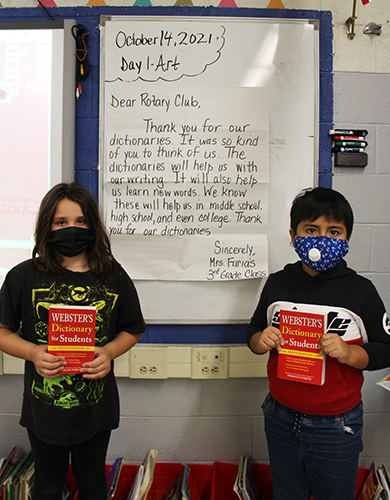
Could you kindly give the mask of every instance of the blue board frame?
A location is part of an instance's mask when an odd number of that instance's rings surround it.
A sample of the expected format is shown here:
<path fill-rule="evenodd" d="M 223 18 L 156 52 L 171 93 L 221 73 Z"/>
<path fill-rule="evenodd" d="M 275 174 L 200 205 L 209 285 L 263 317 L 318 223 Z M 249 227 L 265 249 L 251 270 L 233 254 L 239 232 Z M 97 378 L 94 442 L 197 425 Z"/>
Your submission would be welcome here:
<path fill-rule="evenodd" d="M 320 78 L 319 128 L 319 186 L 332 187 L 332 168 L 331 140 L 327 132 L 333 128 L 333 39 L 332 16 L 330 11 L 267 9 L 175 6 L 171 7 L 106 7 L 59 7 L 47 9 L 54 19 L 75 19 L 77 23 L 85 26 L 89 32 L 87 57 L 91 68 L 91 73 L 88 79 L 82 81 L 82 94 L 76 105 L 76 125 L 75 180 L 86 187 L 97 199 L 98 195 L 99 108 L 100 16 L 118 15 L 135 16 L 207 16 L 276 18 L 297 19 L 315 19 L 319 20 Z M 225 325 L 149 325 L 141 341 L 143 343 L 186 344 L 245 344 L 246 325 L 227 324 Z M 47 20 L 48 16 L 42 8 L 1 8 L 0 13 L 0 20 Z"/>

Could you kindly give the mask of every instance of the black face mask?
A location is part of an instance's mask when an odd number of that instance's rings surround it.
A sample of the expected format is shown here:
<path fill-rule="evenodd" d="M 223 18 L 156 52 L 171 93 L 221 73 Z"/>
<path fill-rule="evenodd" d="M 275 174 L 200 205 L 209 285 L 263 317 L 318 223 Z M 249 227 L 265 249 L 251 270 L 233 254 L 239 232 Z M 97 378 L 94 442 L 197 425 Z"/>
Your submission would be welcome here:
<path fill-rule="evenodd" d="M 52 231 L 47 241 L 47 243 L 54 247 L 57 252 L 66 257 L 73 257 L 82 253 L 95 238 L 89 229 L 72 226 L 69 227 Z"/>

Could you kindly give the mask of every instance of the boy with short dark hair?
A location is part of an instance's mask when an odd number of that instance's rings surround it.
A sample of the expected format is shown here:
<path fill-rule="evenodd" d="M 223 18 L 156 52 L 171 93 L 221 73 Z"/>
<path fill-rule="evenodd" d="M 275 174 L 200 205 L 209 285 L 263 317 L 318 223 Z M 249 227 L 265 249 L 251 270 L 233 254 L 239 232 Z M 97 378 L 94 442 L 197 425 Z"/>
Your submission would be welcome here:
<path fill-rule="evenodd" d="M 344 196 L 331 189 L 319 187 L 302 192 L 294 199 L 290 214 L 290 231 L 291 241 L 301 260 L 269 276 L 247 332 L 247 342 L 252 351 L 258 354 L 269 352 L 268 373 L 270 391 L 263 405 L 265 425 L 275 500 L 309 500 L 312 494 L 313 500 L 354 500 L 359 456 L 362 449 L 363 410 L 361 399 L 361 389 L 363 382 L 363 369 L 372 370 L 384 368 L 390 365 L 390 329 L 385 307 L 374 286 L 370 281 L 348 268 L 343 258 L 348 251 L 348 242 L 353 228 L 353 211 Z M 279 328 L 279 310 L 296 310 L 303 313 L 315 313 L 325 315 L 325 332 L 320 341 L 320 354 L 326 354 L 325 381 L 323 385 L 315 385 L 277 378 L 278 351 L 283 347 L 283 338 Z"/>

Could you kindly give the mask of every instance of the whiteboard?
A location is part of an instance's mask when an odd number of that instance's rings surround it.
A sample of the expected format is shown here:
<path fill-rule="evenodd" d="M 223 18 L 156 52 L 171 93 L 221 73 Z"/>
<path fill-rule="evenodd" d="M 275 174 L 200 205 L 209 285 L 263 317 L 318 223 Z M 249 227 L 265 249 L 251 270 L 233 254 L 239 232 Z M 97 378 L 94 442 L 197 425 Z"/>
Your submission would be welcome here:
<path fill-rule="evenodd" d="M 51 187 L 60 182 L 70 182 L 74 177 L 75 139 L 75 68 L 74 57 L 75 45 L 71 30 L 75 20 L 68 19 L 61 21 L 0 21 L 0 138 L 2 161 L 0 176 L 0 286 L 11 267 L 31 257 L 34 244 L 34 227 L 41 199 Z"/>
<path fill-rule="evenodd" d="M 100 192 L 99 201 L 104 211 L 104 182 L 107 166 L 104 148 L 107 128 L 114 129 L 117 123 L 107 122 L 110 91 L 113 83 L 106 63 L 118 57 L 117 46 L 112 38 L 120 32 L 126 34 L 121 43 L 127 43 L 130 56 L 128 60 L 137 61 L 137 46 L 150 44 L 150 57 L 164 57 L 164 48 L 155 46 L 143 33 L 154 29 L 157 36 L 162 33 L 181 33 L 186 37 L 194 33 L 223 32 L 223 46 L 208 48 L 208 53 L 200 57 L 191 44 L 187 44 L 185 57 L 188 64 L 177 81 L 184 90 L 195 85 L 217 89 L 223 94 L 223 88 L 261 88 L 267 90 L 269 114 L 269 207 L 268 230 L 268 272 L 274 272 L 297 257 L 289 245 L 289 212 L 292 200 L 300 190 L 314 185 L 318 176 L 319 46 L 318 20 L 254 18 L 139 16 L 102 16 L 101 21 L 100 130 L 99 142 L 100 174 Z M 265 278 L 220 282 L 137 280 L 136 285 L 146 320 L 150 323 L 197 323 L 202 324 L 247 322 L 255 309 Z M 138 78 L 135 61 L 131 77 L 115 80 L 119 94 L 143 87 L 149 93 L 173 82 L 163 78 L 154 79 L 148 75 Z M 131 268 L 131 236 L 123 236 L 128 239 L 127 252 L 123 252 L 123 239 L 111 238 L 113 251 L 125 269 Z M 111 112 L 109 119 L 116 121 Z"/>

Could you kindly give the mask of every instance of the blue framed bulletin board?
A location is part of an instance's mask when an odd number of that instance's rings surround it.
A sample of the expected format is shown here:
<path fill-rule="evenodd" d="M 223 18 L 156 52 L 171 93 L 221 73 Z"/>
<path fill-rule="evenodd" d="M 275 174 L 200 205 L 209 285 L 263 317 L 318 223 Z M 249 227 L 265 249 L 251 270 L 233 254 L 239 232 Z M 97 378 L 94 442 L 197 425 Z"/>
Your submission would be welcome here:
<path fill-rule="evenodd" d="M 287 10 L 248 9 L 208 7 L 85 7 L 80 8 L 61 8 L 49 9 L 55 19 L 73 18 L 89 30 L 88 49 L 88 59 L 91 69 L 90 77 L 82 82 L 83 92 L 76 105 L 76 154 L 75 179 L 85 186 L 98 198 L 99 192 L 99 88 L 101 16 L 176 16 L 233 18 L 270 18 L 301 20 L 317 20 L 319 45 L 318 115 L 317 134 L 318 163 L 313 171 L 318 179 L 312 180 L 324 186 L 331 187 L 332 165 L 329 143 L 328 130 L 332 128 L 333 112 L 332 47 L 332 31 L 331 16 L 330 12 Z M 158 317 L 150 318 L 148 329 L 141 341 L 151 343 L 171 343 L 175 344 L 190 343 L 232 344 L 245 342 L 246 323 L 251 318 L 237 315 L 227 322 L 202 315 L 200 321 L 187 320 L 178 313 L 160 321 Z M 3 20 L 28 19 L 46 19 L 46 14 L 40 9 L 1 9 L 1 15 Z M 260 287 L 255 285 L 253 303 L 257 303 Z M 141 295 L 141 302 L 149 300 Z M 286 200 L 286 205 L 290 204 L 292 200 Z"/>

